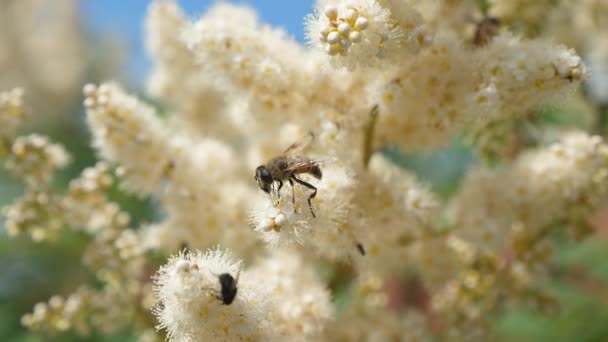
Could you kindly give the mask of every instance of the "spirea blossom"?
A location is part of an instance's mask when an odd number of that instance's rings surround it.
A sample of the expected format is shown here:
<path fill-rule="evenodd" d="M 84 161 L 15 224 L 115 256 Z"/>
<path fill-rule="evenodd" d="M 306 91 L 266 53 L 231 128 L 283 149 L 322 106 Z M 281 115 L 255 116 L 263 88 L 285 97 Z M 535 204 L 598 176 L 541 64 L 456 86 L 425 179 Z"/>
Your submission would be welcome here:
<path fill-rule="evenodd" d="M 25 0 L 16 2 L 4 3 L 0 17 L 0 92 L 18 86 L 27 91 L 29 108 L 38 113 L 45 113 L 30 124 L 53 124 L 53 120 L 66 120 L 77 100 L 78 95 L 84 81 L 92 73 L 106 74 L 113 69 L 112 64 L 120 54 L 106 54 L 100 58 L 92 48 L 94 44 L 98 46 L 108 42 L 102 42 L 94 35 L 85 34 L 82 29 L 84 25 L 79 16 L 80 10 L 78 0 L 67 0 L 60 3 L 52 4 L 42 0 Z M 41 63 L 33 56 L 45 56 L 45 63 Z M 94 58 L 97 63 L 90 63 Z"/>
<path fill-rule="evenodd" d="M 544 42 L 530 41 L 519 42 L 509 34 L 501 34 L 493 39 L 492 43 L 486 48 L 479 50 L 479 70 L 482 81 L 478 88 L 478 93 L 474 95 L 473 99 L 479 106 L 489 111 L 504 113 L 510 112 L 524 112 L 555 100 L 574 90 L 577 84 L 585 77 L 586 71 L 581 59 L 574 50 L 562 46 Z"/>
<path fill-rule="evenodd" d="M 136 98 L 127 94 L 115 84 L 105 83 L 98 87 L 94 85 L 88 85 L 84 87 L 84 93 L 86 97 L 84 103 L 87 110 L 87 117 L 94 139 L 94 143 L 103 158 L 116 163 L 120 163 L 122 176 L 126 179 L 126 185 L 135 192 L 146 194 L 153 193 L 170 166 L 168 157 L 172 155 L 171 145 L 167 143 L 167 133 L 166 129 L 153 109 Z M 146 153 L 136 152 L 141 145 L 147 146 Z M 151 162 L 153 166 L 147 165 Z"/>
<path fill-rule="evenodd" d="M 314 270 L 314 265 L 306 260 L 304 256 L 291 249 L 277 249 L 257 263 L 250 271 L 253 280 L 267 288 L 276 307 L 275 314 L 272 320 L 278 332 L 279 339 L 288 339 L 296 341 L 314 341 L 320 338 L 327 327 L 333 323 L 333 306 L 330 293 Z"/>
<path fill-rule="evenodd" d="M 311 46 L 320 48 L 329 56 L 332 63 L 337 66 L 345 66 L 352 70 L 357 67 L 376 66 L 386 59 L 393 61 L 406 56 L 405 52 L 416 52 L 420 45 L 427 42 L 421 31 L 422 18 L 414 9 L 405 3 L 397 4 L 393 1 L 360 0 L 362 1 L 317 1 L 315 15 L 309 15 L 306 20 L 307 37 Z"/>
<path fill-rule="evenodd" d="M 487 47 L 470 52 L 452 35 L 438 36 L 432 47 L 407 60 L 396 69 L 379 80 L 376 88 L 380 109 L 378 125 L 385 128 L 379 130 L 381 141 L 397 143 L 404 149 L 411 150 L 445 144 L 468 125 L 480 124 L 498 116 L 509 117 L 532 110 L 572 91 L 585 76 L 586 72 L 580 57 L 571 50 L 562 46 L 536 41 L 521 42 L 507 34 L 496 37 Z"/>
<path fill-rule="evenodd" d="M 215 136 L 216 132 L 221 131 L 224 136 L 231 134 L 231 130 L 227 126 L 229 121 L 225 109 L 224 93 L 214 86 L 214 81 L 204 76 L 206 70 L 197 66 L 197 59 L 195 53 L 184 44 L 180 38 L 182 34 L 182 29 L 188 22 L 187 17 L 174 1 L 155 1 L 150 5 L 146 22 L 147 33 L 146 40 L 146 46 L 153 59 L 155 65 L 147 81 L 149 92 L 154 95 L 162 97 L 177 109 L 175 114 L 189 122 L 179 128 L 197 136 L 203 133 Z M 181 87 L 174 87 L 179 83 Z"/>
<path fill-rule="evenodd" d="M 69 159 L 65 150 L 61 145 L 51 143 L 47 137 L 36 134 L 18 137 L 13 143 L 10 157 L 6 160 L 6 168 L 19 177 L 25 177 L 25 181 L 33 186 L 40 184 L 49 184 L 50 178 L 56 170 L 66 165 Z"/>
<path fill-rule="evenodd" d="M 384 156 L 373 156 L 369 166 L 369 173 L 362 182 L 356 200 L 362 217 L 358 219 L 362 224 L 360 241 L 366 248 L 366 257 L 359 259 L 361 269 L 368 270 L 373 269 L 376 274 L 389 274 L 402 267 L 402 261 L 408 258 L 409 249 L 415 241 L 421 240 L 434 233 L 433 223 L 437 218 L 438 204 L 437 200 L 424 185 L 420 184 L 415 177 L 391 164 Z M 369 201 L 367 197 L 373 197 L 375 201 Z"/>
<path fill-rule="evenodd" d="M 255 13 L 251 9 L 225 4 L 218 4 L 196 22 L 189 23 L 182 33 L 183 42 L 194 54 L 201 71 L 216 76 L 216 86 L 233 95 L 239 94 L 246 103 L 246 107 L 229 114 L 235 126 L 249 131 L 257 129 L 256 119 L 261 118 L 266 125 L 279 125 L 281 115 L 289 115 L 296 119 L 299 112 L 288 109 L 303 105 L 300 89 L 304 85 L 303 78 L 305 77 L 303 65 L 296 62 L 307 53 L 281 30 L 269 28 L 258 23 Z M 237 25 L 229 24 L 225 20 L 228 16 Z"/>
<path fill-rule="evenodd" d="M 472 95 L 475 84 L 475 66 L 471 64 L 461 44 L 454 36 L 438 36 L 432 47 L 411 58 L 406 59 L 394 70 L 385 74 L 379 82 L 377 98 L 380 104 L 378 123 L 379 140 L 384 143 L 397 144 L 405 149 L 417 149 L 446 144 L 454 136 L 455 132 L 461 130 L 475 112 L 467 100 Z"/>
<path fill-rule="evenodd" d="M 599 136 L 590 136 L 581 132 L 569 132 L 560 137 L 558 141 L 546 147 L 524 153 L 515 162 L 511 168 L 494 172 L 482 169 L 470 173 L 459 193 L 454 198 L 449 213 L 451 219 L 460 229 L 458 234 L 470 241 L 474 241 L 485 249 L 495 250 L 505 248 L 504 244 L 515 235 L 523 234 L 531 238 L 559 217 L 568 220 L 581 218 L 577 217 L 569 218 L 569 208 L 579 207 L 592 208 L 606 195 L 606 189 L 602 183 L 606 176 L 608 164 L 606 145 Z"/>
<path fill-rule="evenodd" d="M 230 253 L 217 250 L 211 250 L 206 252 L 183 253 L 171 258 L 168 263 L 159 270 L 156 280 L 156 290 L 160 303 L 154 311 L 160 321 L 159 328 L 166 329 L 171 341 L 203 341 L 207 340 L 220 341 L 263 340 L 272 334 L 269 318 L 272 312 L 268 306 L 268 293 L 258 287 L 245 272 L 241 273 L 240 262 L 232 259 Z M 222 274 L 229 274 L 233 279 L 238 279 L 236 296 L 230 306 L 222 302 L 222 289 L 219 278 Z"/>
<path fill-rule="evenodd" d="M 9 91 L 0 92 L 0 156 L 4 155 L 10 147 L 11 142 L 15 136 L 17 127 L 22 123 L 26 116 L 23 100 L 24 92 L 22 88 L 15 88 Z"/>
<path fill-rule="evenodd" d="M 352 208 L 351 203 L 356 183 L 352 173 L 346 167 L 338 165 L 331 165 L 323 170 L 323 178 L 317 182 L 312 181 L 317 189 L 317 194 L 311 201 L 311 207 L 307 203 L 312 190 L 294 182 L 294 187 L 286 184 L 281 191 L 280 198 L 275 194 L 268 196 L 261 196 L 251 215 L 251 224 L 264 240 L 272 246 L 285 246 L 295 242 L 308 246 L 314 246 L 318 247 L 318 253 L 337 256 L 343 256 L 354 250 L 354 243 L 348 229 L 349 212 Z M 292 191 L 295 199 L 295 204 L 292 198 Z"/>

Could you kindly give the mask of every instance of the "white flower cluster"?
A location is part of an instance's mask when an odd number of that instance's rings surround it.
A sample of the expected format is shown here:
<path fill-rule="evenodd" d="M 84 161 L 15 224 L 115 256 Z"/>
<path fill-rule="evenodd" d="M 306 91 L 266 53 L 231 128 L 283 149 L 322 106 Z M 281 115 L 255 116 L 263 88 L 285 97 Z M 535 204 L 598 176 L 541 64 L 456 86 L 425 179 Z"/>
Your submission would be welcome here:
<path fill-rule="evenodd" d="M 106 84 L 96 87 L 88 84 L 84 89 L 86 97 L 85 104 L 95 140 L 95 144 L 103 158 L 120 165 L 118 171 L 127 189 L 141 195 L 154 195 L 159 197 L 168 215 L 164 223 L 148 226 L 145 239 L 148 247 L 175 250 L 184 243 L 201 248 L 209 247 L 216 241 L 226 238 L 231 246 L 244 237 L 251 241 L 248 230 L 243 230 L 235 235 L 227 230 L 247 217 L 245 203 L 251 192 L 242 182 L 235 181 L 239 165 L 235 160 L 231 147 L 214 139 L 194 140 L 187 135 L 177 134 L 160 119 L 152 109 L 113 84 Z M 145 152 L 137 152 L 143 145 Z M 241 248 L 248 248 L 240 242 Z M 226 182 L 226 187 L 219 185 Z"/>
<path fill-rule="evenodd" d="M 383 79 L 376 89 L 381 106 L 379 123 L 381 135 L 379 139 L 386 143 L 397 143 L 405 150 L 415 150 L 445 145 L 467 126 L 482 123 L 490 119 L 524 113 L 572 92 L 585 74 L 585 68 L 580 58 L 571 49 L 537 41 L 521 42 L 507 34 L 497 36 L 489 46 L 469 52 L 451 33 L 436 38 L 433 46 L 401 64 L 388 78 Z"/>
<path fill-rule="evenodd" d="M 168 336 L 175 341 L 234 340 L 251 340 L 262 339 L 268 331 L 266 325 L 270 312 L 267 306 L 268 294 L 251 282 L 245 272 L 241 274 L 240 263 L 232 260 L 231 255 L 218 250 L 213 250 L 205 253 L 181 254 L 169 260 L 168 264 L 162 267 L 157 276 L 157 294 L 161 301 L 155 312 L 161 323 L 160 327 L 168 329 Z M 220 281 L 221 276 L 231 280 L 226 284 Z"/>
<path fill-rule="evenodd" d="M 328 56 L 332 56 L 331 61 L 335 66 L 345 66 L 351 69 L 368 66 L 378 66 L 386 59 L 396 63 L 400 58 L 406 58 L 408 53 L 415 52 L 423 45 L 430 43 L 430 36 L 424 33 L 422 26 L 422 18 L 418 12 L 406 3 L 388 0 L 384 1 L 367 0 L 355 1 L 341 1 L 330 0 L 317 2 L 316 14 L 307 17 L 306 28 L 309 42 L 313 47 L 320 46 Z"/>
<path fill-rule="evenodd" d="M 160 301 L 155 311 L 160 321 L 160 328 L 167 329 L 169 338 L 173 341 L 239 341 L 243 340 L 278 341 L 289 339 L 307 341 L 319 336 L 324 326 L 332 317 L 329 295 L 310 267 L 297 257 L 283 252 L 268 256 L 250 270 L 241 270 L 240 261 L 234 261 L 230 253 L 216 249 L 205 252 L 180 254 L 170 259 L 168 263 L 159 270 L 156 279 L 156 291 Z"/>
<path fill-rule="evenodd" d="M 450 220 L 459 227 L 458 234 L 475 245 L 496 252 L 506 248 L 505 244 L 523 231 L 526 235 L 533 236 L 550 224 L 563 219 L 567 221 L 574 207 L 594 208 L 597 200 L 605 195 L 606 190 L 603 184 L 608 174 L 608 148 L 599 136 L 590 136 L 582 132 L 569 132 L 563 134 L 558 141 L 549 146 L 522 153 L 510 168 L 495 172 L 485 169 L 476 170 L 468 175 L 460 191 L 453 199 L 449 213 Z M 581 217 L 571 217 L 580 221 Z"/>
<path fill-rule="evenodd" d="M 270 294 L 274 312 L 271 321 L 277 331 L 278 340 L 310 341 L 319 339 L 327 328 L 331 326 L 334 315 L 334 308 L 331 302 L 331 295 L 320 278 L 315 272 L 314 265 L 307 261 L 300 255 L 291 251 L 278 249 L 263 258 L 249 271 L 254 282 L 263 285 Z"/>
<path fill-rule="evenodd" d="M 4 155 L 10 147 L 10 142 L 14 139 L 17 128 L 25 118 L 26 114 L 24 107 L 23 100 L 24 92 L 22 88 L 16 88 L 5 92 L 0 92 L 0 156 L 4 156 Z"/>
<path fill-rule="evenodd" d="M 116 70 L 113 64 L 118 62 L 120 53 L 100 53 L 110 45 L 110 39 L 101 39 L 94 34 L 84 33 L 86 24 L 80 19 L 81 8 L 78 0 L 66 0 L 59 3 L 50 3 L 44 0 L 24 0 L 15 2 L 3 3 L 0 13 L 0 91 L 18 86 L 26 90 L 28 95 L 27 101 L 29 109 L 36 113 L 45 113 L 28 123 L 28 126 L 44 128 L 58 121 L 66 123 L 79 101 L 78 97 L 84 81 L 92 75 L 104 76 Z M 45 63 L 39 62 L 43 55 Z"/>
<path fill-rule="evenodd" d="M 93 128 L 94 146 L 98 148 L 100 155 L 105 159 L 122 164 L 121 176 L 125 178 L 130 189 L 142 194 L 149 194 L 153 192 L 170 166 L 168 158 L 173 152 L 169 144 L 165 127 L 152 108 L 142 103 L 137 99 L 126 94 L 115 84 L 108 83 L 97 87 L 91 84 L 84 86 L 85 104 L 89 126 Z M 140 146 L 146 146 L 145 154 L 138 150 Z"/>

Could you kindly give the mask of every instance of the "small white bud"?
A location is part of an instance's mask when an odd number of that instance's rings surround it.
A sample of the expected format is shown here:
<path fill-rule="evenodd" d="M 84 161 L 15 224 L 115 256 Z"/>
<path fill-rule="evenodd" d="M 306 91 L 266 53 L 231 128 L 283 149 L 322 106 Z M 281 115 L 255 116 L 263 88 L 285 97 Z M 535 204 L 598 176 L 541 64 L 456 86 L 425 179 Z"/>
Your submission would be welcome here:
<path fill-rule="evenodd" d="M 338 11 L 336 7 L 330 6 L 329 6 L 325 8 L 325 15 L 331 20 L 336 20 L 338 15 Z"/>
<path fill-rule="evenodd" d="M 340 41 L 341 46 L 345 49 L 348 49 L 352 44 L 349 40 L 344 39 Z"/>
<path fill-rule="evenodd" d="M 40 302 L 36 304 L 33 309 L 33 316 L 38 319 L 42 319 L 47 315 L 48 309 L 46 303 L 45 303 Z"/>
<path fill-rule="evenodd" d="M 83 88 L 83 92 L 85 96 L 92 96 L 96 90 L 96 86 L 93 84 L 86 84 Z"/>
<path fill-rule="evenodd" d="M 98 92 L 101 94 L 105 95 L 109 94 L 110 90 L 110 86 L 109 85 L 104 83 L 105 84 L 100 85 L 98 89 Z"/>
<path fill-rule="evenodd" d="M 346 11 L 345 18 L 347 21 L 354 22 L 358 18 L 358 14 L 357 11 L 351 8 Z"/>
<path fill-rule="evenodd" d="M 333 56 L 337 54 L 338 54 L 339 50 L 340 50 L 337 45 L 333 45 L 327 44 L 325 48 L 326 51 L 328 55 Z"/>
<path fill-rule="evenodd" d="M 84 105 L 86 108 L 90 108 L 94 106 L 95 104 L 95 100 L 93 98 L 89 97 L 87 97 L 84 101 Z"/>
<path fill-rule="evenodd" d="M 188 271 L 190 267 L 190 265 L 189 261 L 182 259 L 181 259 L 176 262 L 176 266 L 175 266 L 178 273 L 183 273 Z"/>
<path fill-rule="evenodd" d="M 271 219 L 265 219 L 260 223 L 259 227 L 262 231 L 267 232 L 271 230 L 274 224 L 274 221 Z"/>
<path fill-rule="evenodd" d="M 368 24 L 369 24 L 367 19 L 363 17 L 358 17 L 355 22 L 355 27 L 361 30 L 365 30 L 368 26 Z"/>
<path fill-rule="evenodd" d="M 109 101 L 109 100 L 108 96 L 104 95 L 99 95 L 97 99 L 97 103 L 100 105 L 104 105 L 108 103 Z"/>
<path fill-rule="evenodd" d="M 277 215 L 274 220 L 276 224 L 280 226 L 286 223 L 287 222 L 287 218 L 285 214 L 281 213 Z"/>
<path fill-rule="evenodd" d="M 362 38 L 362 36 L 360 32 L 358 31 L 353 31 L 349 33 L 349 38 L 351 42 L 356 43 L 361 42 Z"/>
<path fill-rule="evenodd" d="M 62 298 L 56 295 L 54 296 L 52 296 L 49 300 L 49 306 L 54 309 L 58 309 L 58 308 L 62 307 L 64 302 Z"/>
<path fill-rule="evenodd" d="M 348 23 L 344 22 L 343 22 L 338 25 L 337 29 L 340 34 L 346 36 L 350 31 L 350 26 Z"/>
<path fill-rule="evenodd" d="M 334 31 L 331 31 L 327 36 L 327 42 L 330 44 L 336 44 L 340 42 L 340 36 L 338 32 Z"/>
<path fill-rule="evenodd" d="M 116 168 L 115 172 L 117 176 L 121 177 L 125 177 L 127 173 L 127 171 L 125 167 L 124 166 L 120 166 Z"/>
<path fill-rule="evenodd" d="M 21 320 L 21 324 L 26 327 L 28 327 L 32 325 L 34 320 L 33 321 L 33 317 L 31 314 L 27 314 L 23 316 L 22 316 Z"/>

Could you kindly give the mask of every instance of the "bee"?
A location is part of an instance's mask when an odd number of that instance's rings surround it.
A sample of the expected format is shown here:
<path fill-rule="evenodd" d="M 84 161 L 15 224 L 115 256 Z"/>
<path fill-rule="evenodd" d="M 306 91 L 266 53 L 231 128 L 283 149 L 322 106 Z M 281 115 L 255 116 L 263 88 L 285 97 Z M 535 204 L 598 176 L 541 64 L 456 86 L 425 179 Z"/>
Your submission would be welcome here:
<path fill-rule="evenodd" d="M 320 165 L 331 160 L 323 161 L 316 160 L 300 155 L 295 155 L 311 143 L 314 137 L 314 133 L 310 132 L 307 135 L 287 148 L 282 154 L 257 167 L 255 171 L 255 178 L 260 189 L 270 194 L 271 190 L 275 190 L 280 198 L 280 191 L 283 186 L 284 181 L 288 181 L 292 188 L 292 200 L 295 204 L 294 182 L 306 187 L 312 191 L 307 200 L 312 216 L 316 217 L 312 207 L 311 200 L 317 195 L 317 188 L 311 184 L 299 178 L 298 175 L 305 174 L 309 174 L 319 180 L 323 177 Z M 275 183 L 278 183 L 278 188 L 274 188 Z"/>
<path fill-rule="evenodd" d="M 495 36 L 498 35 L 501 23 L 499 19 L 491 16 L 488 16 L 476 23 L 476 27 L 474 36 L 473 40 L 473 44 L 478 47 L 484 46 L 490 43 Z"/>
<path fill-rule="evenodd" d="M 238 273 L 236 279 L 228 273 L 220 274 L 218 278 L 220 283 L 221 289 L 220 294 L 221 292 L 221 299 L 224 305 L 230 305 L 234 300 L 237 294 L 237 286 L 239 277 Z"/>

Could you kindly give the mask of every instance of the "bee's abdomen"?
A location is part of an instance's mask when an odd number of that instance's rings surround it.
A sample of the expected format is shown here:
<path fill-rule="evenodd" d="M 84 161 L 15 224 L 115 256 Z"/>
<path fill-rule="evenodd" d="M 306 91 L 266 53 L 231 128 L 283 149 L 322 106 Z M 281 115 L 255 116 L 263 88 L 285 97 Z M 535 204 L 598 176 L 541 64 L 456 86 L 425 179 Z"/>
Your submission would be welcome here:
<path fill-rule="evenodd" d="M 322 173 L 320 168 L 318 167 L 320 166 L 314 165 L 316 166 L 312 166 L 309 171 L 315 178 L 320 179 L 322 178 Z"/>

